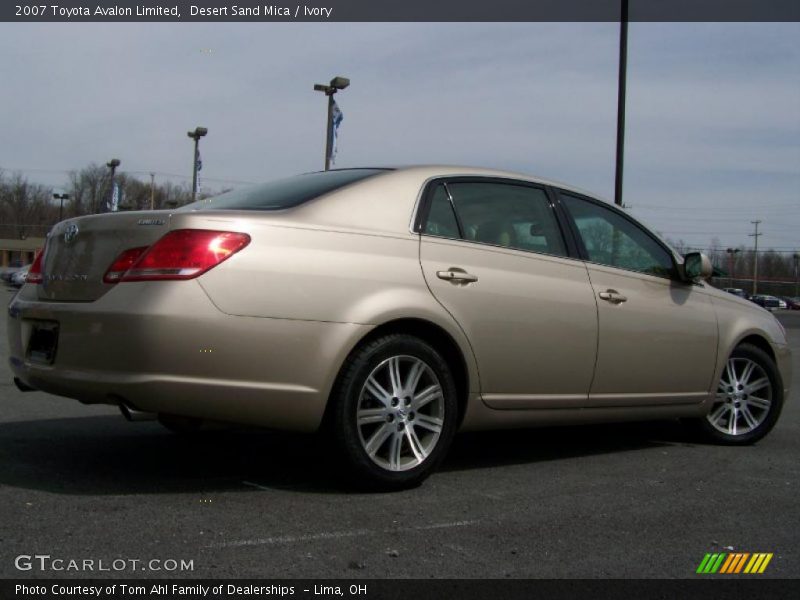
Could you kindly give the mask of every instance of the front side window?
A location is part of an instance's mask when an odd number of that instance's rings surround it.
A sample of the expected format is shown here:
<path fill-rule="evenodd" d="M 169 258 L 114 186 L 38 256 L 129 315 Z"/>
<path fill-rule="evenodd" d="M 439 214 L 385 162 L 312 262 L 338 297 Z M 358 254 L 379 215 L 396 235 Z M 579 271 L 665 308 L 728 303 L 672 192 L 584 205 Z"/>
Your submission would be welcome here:
<path fill-rule="evenodd" d="M 632 222 L 610 209 L 577 197 L 562 193 L 561 198 L 577 227 L 590 261 L 602 264 L 668 278 L 672 276 L 674 268 L 671 255 L 647 233 Z"/>
<path fill-rule="evenodd" d="M 489 182 L 462 182 L 441 183 L 433 196 L 427 224 L 423 231 L 428 233 L 448 231 L 448 237 L 460 238 L 469 241 L 561 256 L 567 255 L 562 235 L 548 198 L 542 189 L 523 185 Z M 458 216 L 458 222 L 452 215 L 453 206 Z M 462 230 L 457 229 L 459 222 Z M 449 201 L 452 197 L 452 207 Z"/>

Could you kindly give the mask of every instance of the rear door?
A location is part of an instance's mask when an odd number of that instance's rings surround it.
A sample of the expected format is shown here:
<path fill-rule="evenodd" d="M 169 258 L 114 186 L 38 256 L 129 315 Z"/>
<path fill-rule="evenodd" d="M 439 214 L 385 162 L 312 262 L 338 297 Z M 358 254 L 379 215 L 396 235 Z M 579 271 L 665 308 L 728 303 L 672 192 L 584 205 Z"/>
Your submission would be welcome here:
<path fill-rule="evenodd" d="M 467 335 L 477 359 L 483 400 L 491 407 L 502 409 L 527 408 L 579 407 L 586 404 L 595 362 L 597 338 L 597 309 L 585 265 L 571 256 L 549 196 L 543 187 L 512 180 L 467 179 L 461 178 L 430 183 L 417 225 L 421 235 L 420 258 L 425 280 L 437 300 L 450 312 Z"/>
<path fill-rule="evenodd" d="M 678 279 L 673 257 L 661 242 L 623 213 L 601 202 L 562 192 L 560 198 L 569 215 L 586 258 L 589 275 L 597 299 L 599 322 L 599 338 L 597 364 L 590 395 L 591 406 L 620 406 L 695 403 L 707 399 L 716 361 L 717 343 L 717 325 L 713 304 L 701 285 L 691 284 Z"/>

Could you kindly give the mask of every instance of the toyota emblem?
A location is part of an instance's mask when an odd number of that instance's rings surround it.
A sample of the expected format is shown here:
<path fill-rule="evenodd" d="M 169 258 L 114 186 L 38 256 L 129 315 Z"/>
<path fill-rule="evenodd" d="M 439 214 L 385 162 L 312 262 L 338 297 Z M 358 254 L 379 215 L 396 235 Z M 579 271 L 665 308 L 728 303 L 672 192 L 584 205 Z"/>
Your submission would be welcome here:
<path fill-rule="evenodd" d="M 78 224 L 70 223 L 67 227 L 64 234 L 64 242 L 68 244 L 72 242 L 77 236 L 79 232 Z"/>

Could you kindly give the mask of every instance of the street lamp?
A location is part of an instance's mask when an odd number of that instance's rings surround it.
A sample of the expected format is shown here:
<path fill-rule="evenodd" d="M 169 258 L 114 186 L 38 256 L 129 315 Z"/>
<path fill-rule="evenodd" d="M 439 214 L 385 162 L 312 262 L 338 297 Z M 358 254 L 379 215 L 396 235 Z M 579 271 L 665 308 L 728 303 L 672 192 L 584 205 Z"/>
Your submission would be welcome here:
<path fill-rule="evenodd" d="M 113 209 L 112 208 L 114 191 L 115 175 L 116 168 L 122 163 L 118 158 L 113 158 L 105 165 L 111 169 L 111 198 L 108 203 L 109 210 Z"/>
<path fill-rule="evenodd" d="M 60 201 L 59 222 L 63 220 L 63 205 L 64 201 L 70 198 L 70 194 L 60 194 L 54 193 L 53 198 Z"/>
<path fill-rule="evenodd" d="M 800 296 L 800 294 L 798 291 L 798 283 L 800 282 L 799 278 L 800 274 L 798 268 L 800 264 L 800 254 L 794 252 L 793 257 L 794 264 L 795 282 L 795 297 Z"/>
<path fill-rule="evenodd" d="M 328 85 L 319 84 L 315 84 L 313 90 L 323 92 L 328 97 L 327 112 L 326 145 L 324 162 L 326 171 L 330 169 L 333 138 L 333 111 L 334 101 L 333 96 L 340 90 L 346 89 L 350 84 L 350 79 L 341 76 L 337 76 L 332 79 Z"/>
<path fill-rule="evenodd" d="M 194 140 L 193 176 L 192 181 L 192 202 L 196 201 L 199 152 L 199 140 L 209 132 L 207 128 L 198 126 L 194 131 L 187 132 L 187 136 Z"/>
<path fill-rule="evenodd" d="M 113 183 L 113 178 L 117 167 L 120 166 L 121 162 L 119 159 L 113 158 L 105 165 L 111 169 L 111 173 L 112 181 Z"/>
<path fill-rule="evenodd" d="M 729 287 L 733 288 L 734 270 L 734 261 L 736 253 L 740 252 L 740 249 L 727 248 L 726 252 L 728 253 L 729 267 L 729 281 L 730 279 Z"/>

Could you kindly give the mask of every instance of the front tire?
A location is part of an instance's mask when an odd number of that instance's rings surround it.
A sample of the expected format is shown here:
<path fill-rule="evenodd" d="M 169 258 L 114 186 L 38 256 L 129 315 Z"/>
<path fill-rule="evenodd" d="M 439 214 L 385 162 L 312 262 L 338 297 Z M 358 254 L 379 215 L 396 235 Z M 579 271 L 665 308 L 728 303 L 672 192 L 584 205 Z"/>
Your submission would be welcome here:
<path fill-rule="evenodd" d="M 733 351 L 726 364 L 719 382 L 714 400 L 707 415 L 696 423 L 706 438 L 714 442 L 729 445 L 745 445 L 753 443 L 767 435 L 774 426 L 781 412 L 783 401 L 783 389 L 782 380 L 773 359 L 760 348 L 749 344 L 742 344 Z"/>
<path fill-rule="evenodd" d="M 410 335 L 392 334 L 374 340 L 355 350 L 346 362 L 332 398 L 334 439 L 346 466 L 358 485 L 372 489 L 395 490 L 416 486 L 431 474 L 444 457 L 456 430 L 458 417 L 457 391 L 450 367 L 436 349 L 423 340 Z"/>

